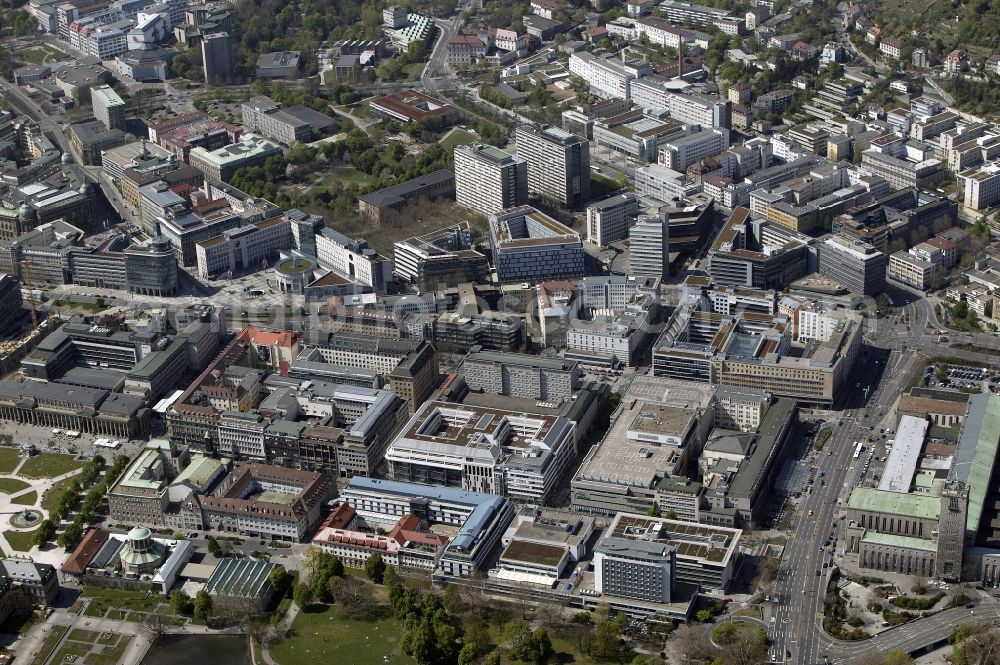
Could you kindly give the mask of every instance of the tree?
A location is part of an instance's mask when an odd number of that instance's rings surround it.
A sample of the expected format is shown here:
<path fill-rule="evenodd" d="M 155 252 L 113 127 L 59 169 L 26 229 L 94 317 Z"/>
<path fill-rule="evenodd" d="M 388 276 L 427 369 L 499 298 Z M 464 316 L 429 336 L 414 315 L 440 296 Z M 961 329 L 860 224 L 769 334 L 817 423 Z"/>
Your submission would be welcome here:
<path fill-rule="evenodd" d="M 304 608 L 311 604 L 313 600 L 313 592 L 311 586 L 308 584 L 299 582 L 295 587 L 293 594 L 293 600 L 300 608 Z"/>
<path fill-rule="evenodd" d="M 172 612 L 176 615 L 187 615 L 191 613 L 193 609 L 193 604 L 191 599 L 181 589 L 176 589 L 169 595 L 169 604 Z"/>
<path fill-rule="evenodd" d="M 58 543 L 59 546 L 67 550 L 73 548 L 80 541 L 82 534 L 82 526 L 75 522 L 67 526 L 59 538 Z"/>
<path fill-rule="evenodd" d="M 369 612 L 374 602 L 374 594 L 372 589 L 369 585 L 355 577 L 349 576 L 342 578 L 333 576 L 329 580 L 329 594 L 332 599 L 354 613 L 365 614 Z"/>
<path fill-rule="evenodd" d="M 57 530 L 56 525 L 51 519 L 46 519 L 41 523 L 36 531 L 33 539 L 34 545 L 41 547 L 50 541 L 54 536 Z"/>
<path fill-rule="evenodd" d="M 193 605 L 193 615 L 195 620 L 202 623 L 207 623 L 212 611 L 213 602 L 211 596 L 204 590 L 199 590 L 195 598 Z"/>
<path fill-rule="evenodd" d="M 207 538 L 207 548 L 209 553 L 217 557 L 221 555 L 223 550 L 222 549 L 218 542 L 212 535 Z"/>
<path fill-rule="evenodd" d="M 507 650 L 513 659 L 531 662 L 538 660 L 537 645 L 534 640 L 529 624 L 525 620 L 518 619 L 510 623 L 505 627 L 503 635 Z"/>
<path fill-rule="evenodd" d="M 553 648 L 547 631 L 543 628 L 537 628 L 532 635 L 536 646 L 537 654 L 537 661 L 541 663 L 547 662 L 553 653 Z"/>
<path fill-rule="evenodd" d="M 383 584 L 386 565 L 381 555 L 377 553 L 372 553 L 365 562 L 365 571 L 368 578 L 376 584 Z"/>
<path fill-rule="evenodd" d="M 268 575 L 269 581 L 279 597 L 285 594 L 293 576 L 281 565 L 277 565 L 272 569 Z"/>
<path fill-rule="evenodd" d="M 606 603 L 599 603 L 595 609 L 595 628 L 592 646 L 593 655 L 598 658 L 611 659 L 619 659 L 622 655 L 621 635 L 627 625 L 627 619 L 622 612 L 612 616 L 610 605 Z"/>

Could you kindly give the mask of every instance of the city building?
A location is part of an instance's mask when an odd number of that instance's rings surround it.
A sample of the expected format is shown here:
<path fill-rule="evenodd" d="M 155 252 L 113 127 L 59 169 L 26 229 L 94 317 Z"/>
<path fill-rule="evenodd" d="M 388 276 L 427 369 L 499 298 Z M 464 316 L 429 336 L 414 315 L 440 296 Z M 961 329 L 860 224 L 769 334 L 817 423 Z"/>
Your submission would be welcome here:
<path fill-rule="evenodd" d="M 259 55 L 256 64 L 255 74 L 258 79 L 292 78 L 298 76 L 301 66 L 300 51 L 280 51 L 269 53 L 263 53 Z"/>
<path fill-rule="evenodd" d="M 101 122 L 108 129 L 125 130 L 125 103 L 114 91 L 110 86 L 103 85 L 92 88 L 91 93 L 91 100 L 95 118 Z"/>
<path fill-rule="evenodd" d="M 395 243 L 393 253 L 393 272 L 397 279 L 414 285 L 421 291 L 433 290 L 442 287 L 453 287 L 463 283 L 483 281 L 488 271 L 488 264 L 485 256 L 472 248 L 472 233 L 468 221 L 459 224 Z"/>
<path fill-rule="evenodd" d="M 536 283 L 546 279 L 579 277 L 585 275 L 583 246 L 580 235 L 552 218 L 529 206 L 520 206 L 489 216 L 490 241 L 497 278 L 501 283 Z"/>
<path fill-rule="evenodd" d="M 587 207 L 587 241 L 603 247 L 613 242 L 623 240 L 628 237 L 630 224 L 637 218 L 639 211 L 639 199 L 634 193 L 626 193 L 616 195 L 592 204 Z"/>
<path fill-rule="evenodd" d="M 886 273 L 887 279 L 897 281 L 921 290 L 926 290 L 932 287 L 935 283 L 936 266 L 932 262 L 920 258 L 913 254 L 903 250 L 899 250 L 890 255 Z"/>
<path fill-rule="evenodd" d="M 343 500 L 355 510 L 358 518 L 371 530 L 376 528 L 393 529 L 405 516 L 414 515 L 417 519 L 418 531 L 426 533 L 430 527 L 440 524 L 448 527 L 450 535 L 442 553 L 437 554 L 435 569 L 445 580 L 450 577 L 468 577 L 484 572 L 492 564 L 494 553 L 514 516 L 514 506 L 508 499 L 492 494 L 465 491 L 457 488 L 432 486 L 387 480 L 354 477 L 347 484 L 342 494 Z M 326 545 L 320 540 L 317 544 L 325 549 Z"/>
<path fill-rule="evenodd" d="M 711 157 L 721 153 L 729 147 L 729 132 L 725 129 L 704 129 L 699 131 L 682 136 L 670 139 L 660 145 L 658 156 L 658 163 L 676 171 L 684 172 L 692 165 L 707 157 Z"/>
<path fill-rule="evenodd" d="M 190 541 L 170 538 L 154 537 L 148 528 L 136 527 L 127 534 L 114 533 L 95 527 L 89 527 L 77 547 L 61 569 L 63 575 L 78 582 L 85 582 L 90 585 L 122 589 L 152 591 L 166 596 L 175 587 L 181 571 L 194 555 L 194 546 Z"/>
<path fill-rule="evenodd" d="M 969 169 L 958 174 L 958 179 L 962 194 L 962 200 L 965 207 L 975 211 L 983 211 L 993 207 L 1000 203 L 1000 161 L 995 161 L 978 168 Z"/>
<path fill-rule="evenodd" d="M 708 273 L 714 282 L 721 285 L 766 289 L 779 289 L 808 273 L 810 238 L 792 231 L 778 224 L 761 220 L 753 221 L 748 208 L 736 208 L 719 233 L 708 253 Z"/>
<path fill-rule="evenodd" d="M 845 236 L 833 235 L 818 245 L 818 272 L 854 293 L 866 296 L 874 296 L 884 291 L 886 274 L 889 258 L 882 252 L 866 244 Z"/>
<path fill-rule="evenodd" d="M 515 136 L 518 157 L 527 162 L 528 187 L 529 196 L 536 196 L 550 205 L 573 208 L 587 201 L 590 197 L 590 162 L 588 141 L 564 130 L 553 127 L 546 128 L 518 126 Z"/>
<path fill-rule="evenodd" d="M 565 418 L 430 401 L 422 405 L 385 452 L 390 476 L 395 480 L 441 486 L 458 487 L 464 490 L 494 494 L 539 505 L 547 499 L 560 480 L 575 452 L 574 423 Z"/>
<path fill-rule="evenodd" d="M 103 152 L 123 145 L 126 141 L 126 134 L 120 129 L 109 129 L 100 120 L 92 120 L 69 125 L 69 139 L 74 148 L 81 154 L 85 165 L 100 166 Z"/>
<path fill-rule="evenodd" d="M 252 224 L 229 229 L 219 235 L 197 243 L 195 249 L 199 276 L 208 278 L 234 274 L 247 270 L 256 270 L 264 265 L 270 265 L 277 257 L 280 250 L 287 250 L 293 245 L 290 222 L 284 217 L 277 217 Z"/>
<path fill-rule="evenodd" d="M 387 119 L 404 124 L 431 119 L 438 119 L 443 126 L 453 124 L 459 117 L 459 110 L 449 102 L 435 98 L 424 93 L 414 90 L 406 90 L 373 99 L 369 103 L 369 107 L 372 112 Z"/>
<path fill-rule="evenodd" d="M 263 138 L 248 133 L 243 135 L 239 143 L 224 146 L 214 150 L 209 150 L 199 146 L 192 149 L 189 154 L 189 164 L 203 172 L 207 179 L 218 180 L 228 182 L 234 173 L 241 168 L 262 165 L 269 157 L 283 154 L 279 146 Z"/>
<path fill-rule="evenodd" d="M 580 385 L 580 372 L 578 362 L 555 358 L 551 359 L 523 354 L 489 352 L 473 347 L 462 361 L 461 370 L 466 382 L 471 390 L 531 399 L 557 401 L 569 400 Z"/>
<path fill-rule="evenodd" d="M 455 146 L 454 155 L 456 201 L 461 205 L 486 216 L 493 215 L 501 211 L 525 205 L 528 200 L 528 163 L 522 158 L 516 157 L 495 147 L 479 143 Z"/>
<path fill-rule="evenodd" d="M 206 84 L 226 84 L 232 76 L 232 57 L 230 45 L 230 35 L 226 32 L 218 32 L 204 35 L 201 42 L 202 54 L 202 63 Z"/>
<path fill-rule="evenodd" d="M 662 213 L 652 215 L 640 216 L 639 221 L 629 230 L 629 257 L 630 273 L 637 276 L 650 276 L 658 278 L 666 278 L 670 271 L 670 229 L 666 214 Z"/>
<path fill-rule="evenodd" d="M 609 148 L 641 161 L 652 162 L 656 160 L 660 146 L 672 138 L 683 136 L 686 130 L 680 122 L 666 115 L 662 110 L 646 112 L 637 107 L 620 114 L 595 120 L 592 129 L 593 138 L 595 145 Z"/>
<path fill-rule="evenodd" d="M 423 199 L 430 200 L 455 196 L 455 175 L 451 170 L 442 169 L 399 184 L 377 190 L 358 197 L 359 212 L 378 225 L 383 222 L 383 217 L 391 211 L 398 212 L 408 204 Z"/>
<path fill-rule="evenodd" d="M 364 239 L 352 239 L 329 227 L 322 227 L 315 236 L 316 256 L 321 264 L 341 277 L 354 283 L 369 287 L 380 292 L 384 292 L 388 283 L 392 278 L 392 261 L 370 248 Z"/>

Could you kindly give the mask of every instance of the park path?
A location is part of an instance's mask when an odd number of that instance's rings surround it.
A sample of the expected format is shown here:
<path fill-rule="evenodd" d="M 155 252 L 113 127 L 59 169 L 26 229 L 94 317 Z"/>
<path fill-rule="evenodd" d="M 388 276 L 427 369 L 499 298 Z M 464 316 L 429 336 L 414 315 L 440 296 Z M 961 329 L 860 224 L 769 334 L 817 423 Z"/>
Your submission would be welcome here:
<path fill-rule="evenodd" d="M 285 616 L 282 620 L 275 628 L 275 633 L 281 635 L 286 635 L 291 628 L 292 624 L 300 609 L 297 603 L 292 602 Z M 266 637 L 261 646 L 261 657 L 266 665 L 278 665 L 271 656 L 269 650 L 270 644 Z"/>

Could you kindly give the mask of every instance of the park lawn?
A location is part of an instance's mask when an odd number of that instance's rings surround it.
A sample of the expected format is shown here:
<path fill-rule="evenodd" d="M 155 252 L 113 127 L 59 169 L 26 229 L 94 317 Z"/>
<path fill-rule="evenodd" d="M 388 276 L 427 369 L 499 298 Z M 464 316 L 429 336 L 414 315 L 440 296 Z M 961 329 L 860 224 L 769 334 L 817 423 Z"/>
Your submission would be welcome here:
<path fill-rule="evenodd" d="M 12 549 L 22 552 L 30 551 L 34 544 L 34 537 L 37 529 L 29 531 L 5 531 L 4 535 Z"/>
<path fill-rule="evenodd" d="M 335 606 L 316 606 L 313 611 L 300 611 L 292 624 L 291 638 L 271 643 L 270 654 L 274 661 L 280 665 L 303 665 L 315 662 L 339 662 L 355 665 L 384 665 L 386 655 L 392 655 L 391 662 L 395 665 L 408 665 L 416 662 L 402 652 L 398 645 L 402 624 L 390 615 L 386 618 L 372 621 L 350 618 Z"/>
<path fill-rule="evenodd" d="M 19 471 L 19 475 L 31 478 L 52 478 L 83 467 L 83 462 L 76 459 L 75 455 L 52 453 L 44 453 L 27 459 Z"/>
<path fill-rule="evenodd" d="M 30 484 L 24 481 L 14 478 L 0 478 L 0 492 L 10 494 L 12 494 L 29 488 Z"/>
<path fill-rule="evenodd" d="M 328 188 L 335 184 L 366 186 L 375 182 L 376 177 L 360 171 L 352 166 L 338 166 L 333 169 L 331 174 L 324 178 L 321 187 Z"/>
<path fill-rule="evenodd" d="M 456 128 L 438 142 L 446 151 L 452 151 L 457 145 L 466 145 L 473 142 L 477 137 L 470 132 Z"/>
<path fill-rule="evenodd" d="M 109 609 L 116 608 L 113 618 L 118 619 L 126 619 L 128 615 L 125 611 L 130 611 L 140 618 L 130 620 L 138 621 L 142 619 L 137 613 L 151 611 L 160 604 L 162 597 L 152 593 L 91 586 L 84 586 L 82 597 L 92 599 L 85 613 L 88 616 L 103 616 Z"/>
<path fill-rule="evenodd" d="M 59 481 L 52 485 L 48 491 L 43 496 L 41 504 L 42 508 L 48 511 L 53 511 L 58 503 L 60 498 L 65 492 L 70 484 L 75 480 L 72 476 Z"/>
<path fill-rule="evenodd" d="M 13 472 L 20 461 L 19 451 L 15 448 L 9 447 L 0 447 L 0 473 L 8 474 Z"/>
<path fill-rule="evenodd" d="M 419 79 L 425 67 L 426 63 L 421 62 L 419 63 L 412 63 L 404 66 L 403 70 L 406 74 L 408 80 L 414 81 Z"/>
<path fill-rule="evenodd" d="M 29 506 L 33 506 L 37 503 L 38 497 L 37 492 L 33 491 L 11 499 L 11 503 L 13 504 Z"/>
<path fill-rule="evenodd" d="M 66 54 L 56 48 L 46 45 L 42 45 L 34 48 L 27 49 L 17 52 L 16 57 L 29 63 L 39 65 L 51 61 L 55 61 L 66 57 Z"/>

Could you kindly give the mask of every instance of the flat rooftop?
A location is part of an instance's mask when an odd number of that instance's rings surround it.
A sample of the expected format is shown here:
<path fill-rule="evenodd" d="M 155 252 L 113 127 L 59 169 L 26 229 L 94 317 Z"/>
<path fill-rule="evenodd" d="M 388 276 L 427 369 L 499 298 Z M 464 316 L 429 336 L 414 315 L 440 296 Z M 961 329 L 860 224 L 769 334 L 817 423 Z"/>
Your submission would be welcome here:
<path fill-rule="evenodd" d="M 627 540 L 653 542 L 667 544 L 674 548 L 678 558 L 694 559 L 706 563 L 721 566 L 727 565 L 736 552 L 742 531 L 738 529 L 711 526 L 624 513 L 618 513 L 603 536 Z"/>

